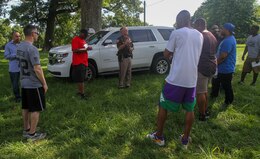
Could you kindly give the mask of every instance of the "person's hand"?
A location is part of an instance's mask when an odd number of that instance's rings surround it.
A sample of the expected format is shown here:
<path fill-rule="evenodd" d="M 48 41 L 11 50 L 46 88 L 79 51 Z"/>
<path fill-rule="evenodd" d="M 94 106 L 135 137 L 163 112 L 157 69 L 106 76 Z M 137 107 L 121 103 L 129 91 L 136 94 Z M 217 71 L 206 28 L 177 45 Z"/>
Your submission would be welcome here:
<path fill-rule="evenodd" d="M 125 42 L 128 46 L 131 42 L 129 38 L 127 38 Z"/>
<path fill-rule="evenodd" d="M 48 87 L 46 83 L 45 85 L 43 85 L 44 92 L 46 95 L 46 93 L 48 89 Z"/>
<path fill-rule="evenodd" d="M 242 57 L 242 61 L 244 61 L 244 54 Z"/>

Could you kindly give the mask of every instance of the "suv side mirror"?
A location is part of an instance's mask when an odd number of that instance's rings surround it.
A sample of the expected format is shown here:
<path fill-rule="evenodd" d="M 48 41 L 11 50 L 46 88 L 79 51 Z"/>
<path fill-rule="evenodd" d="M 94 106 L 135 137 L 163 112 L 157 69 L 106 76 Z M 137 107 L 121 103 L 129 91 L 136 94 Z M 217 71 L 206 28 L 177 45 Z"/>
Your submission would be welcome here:
<path fill-rule="evenodd" d="M 106 39 L 103 43 L 104 46 L 108 45 L 113 44 L 112 40 L 110 39 Z"/>

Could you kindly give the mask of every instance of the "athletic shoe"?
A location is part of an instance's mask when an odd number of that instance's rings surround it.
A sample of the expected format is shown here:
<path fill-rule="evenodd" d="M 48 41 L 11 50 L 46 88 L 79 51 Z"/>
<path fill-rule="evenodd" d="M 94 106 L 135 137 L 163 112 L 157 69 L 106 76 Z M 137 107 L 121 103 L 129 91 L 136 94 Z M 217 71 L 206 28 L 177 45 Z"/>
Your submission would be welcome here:
<path fill-rule="evenodd" d="M 28 142 L 29 141 L 34 141 L 44 139 L 46 137 L 46 133 L 36 133 L 33 135 L 28 134 L 26 137 Z"/>
<path fill-rule="evenodd" d="M 183 138 L 184 134 L 183 134 L 181 135 L 180 136 L 180 140 L 182 145 L 185 150 L 188 148 L 188 144 L 191 143 L 192 140 L 191 137 L 188 137 L 188 139 L 185 139 Z"/>
<path fill-rule="evenodd" d="M 22 136 L 26 138 L 29 133 L 29 131 L 23 130 L 23 135 Z"/>
<path fill-rule="evenodd" d="M 240 85 L 244 85 L 244 82 L 243 81 L 239 81 L 238 84 Z"/>
<path fill-rule="evenodd" d="M 158 132 L 154 132 L 152 133 L 147 135 L 148 138 L 150 139 L 155 143 L 160 146 L 164 146 L 165 144 L 165 140 L 163 136 L 161 137 L 157 136 L 156 133 Z"/>
<path fill-rule="evenodd" d="M 88 96 L 84 94 L 81 94 L 81 99 L 83 100 L 87 100 L 88 98 Z"/>
<path fill-rule="evenodd" d="M 253 83 L 249 84 L 252 86 L 256 86 L 256 83 L 251 82 Z"/>
<path fill-rule="evenodd" d="M 229 105 L 230 104 L 224 103 L 221 105 L 221 109 L 227 109 L 227 108 Z"/>
<path fill-rule="evenodd" d="M 125 87 L 126 86 L 120 85 L 119 84 L 118 89 L 124 89 Z"/>
<path fill-rule="evenodd" d="M 199 121 L 206 121 L 206 115 L 200 114 L 199 115 Z"/>
<path fill-rule="evenodd" d="M 205 116 L 207 120 L 210 116 L 210 111 L 207 109 L 205 113 Z"/>

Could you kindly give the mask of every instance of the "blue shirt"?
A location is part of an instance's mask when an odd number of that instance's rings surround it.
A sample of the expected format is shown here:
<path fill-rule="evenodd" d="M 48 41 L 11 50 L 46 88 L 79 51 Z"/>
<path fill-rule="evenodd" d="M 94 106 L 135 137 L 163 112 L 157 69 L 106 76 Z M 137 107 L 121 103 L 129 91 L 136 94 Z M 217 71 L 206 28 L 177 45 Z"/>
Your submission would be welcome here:
<path fill-rule="evenodd" d="M 17 52 L 17 48 L 18 44 L 17 44 L 12 41 L 11 41 L 7 43 L 5 47 L 5 50 L 4 55 L 5 59 L 9 60 L 9 72 L 20 72 L 19 61 L 17 57 L 16 56 Z"/>
<path fill-rule="evenodd" d="M 235 72 L 236 58 L 236 40 L 234 36 L 232 35 L 227 37 L 220 43 L 220 44 L 218 48 L 217 57 L 219 57 L 221 53 L 225 52 L 226 54 L 227 52 L 227 57 L 225 58 L 223 62 L 218 65 L 218 73 L 228 74 L 229 73 L 233 73 Z"/>

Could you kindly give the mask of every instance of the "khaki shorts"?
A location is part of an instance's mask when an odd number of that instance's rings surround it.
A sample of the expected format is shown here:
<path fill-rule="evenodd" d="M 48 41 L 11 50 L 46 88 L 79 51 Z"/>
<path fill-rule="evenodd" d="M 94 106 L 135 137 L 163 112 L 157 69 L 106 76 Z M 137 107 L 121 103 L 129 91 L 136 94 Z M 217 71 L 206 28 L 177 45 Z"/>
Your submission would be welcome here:
<path fill-rule="evenodd" d="M 247 57 L 244 63 L 242 72 L 250 73 L 253 69 L 252 66 L 252 62 L 255 62 L 256 60 L 256 58 L 253 58 Z"/>
<path fill-rule="evenodd" d="M 199 72 L 198 73 L 198 78 L 197 82 L 196 91 L 197 94 L 206 93 L 208 92 L 208 84 L 211 79 L 211 77 L 207 77 L 202 74 Z"/>

